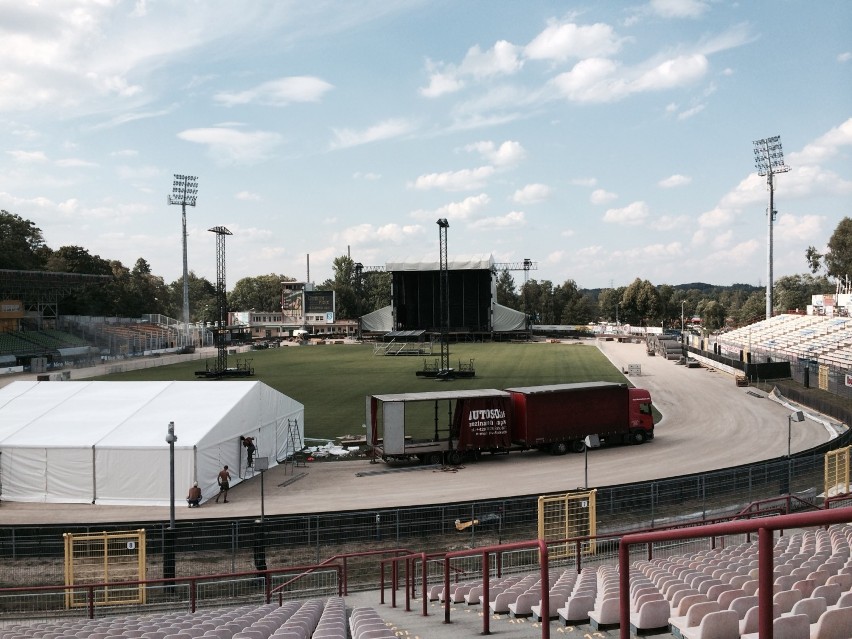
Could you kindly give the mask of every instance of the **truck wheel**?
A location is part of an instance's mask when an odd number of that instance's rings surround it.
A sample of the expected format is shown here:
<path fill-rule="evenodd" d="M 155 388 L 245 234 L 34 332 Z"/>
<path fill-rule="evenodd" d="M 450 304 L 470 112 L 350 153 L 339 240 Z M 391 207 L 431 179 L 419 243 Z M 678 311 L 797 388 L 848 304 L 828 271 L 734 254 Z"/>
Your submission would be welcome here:
<path fill-rule="evenodd" d="M 557 442 L 551 445 L 551 453 L 554 455 L 562 455 L 566 454 L 568 450 L 568 445 L 564 442 Z"/>
<path fill-rule="evenodd" d="M 631 434 L 632 442 L 635 444 L 642 444 L 645 440 L 645 436 L 644 432 L 640 431 L 635 431 Z"/>
<path fill-rule="evenodd" d="M 581 453 L 586 450 L 586 446 L 584 440 L 575 440 L 571 442 L 571 451 L 575 453 Z"/>
<path fill-rule="evenodd" d="M 462 455 L 460 451 L 456 450 L 452 450 L 447 453 L 447 460 L 448 464 L 453 466 L 457 466 L 462 464 Z"/>
<path fill-rule="evenodd" d="M 431 465 L 438 465 L 442 464 L 443 460 L 441 452 L 433 452 L 424 456 L 424 463 Z"/>

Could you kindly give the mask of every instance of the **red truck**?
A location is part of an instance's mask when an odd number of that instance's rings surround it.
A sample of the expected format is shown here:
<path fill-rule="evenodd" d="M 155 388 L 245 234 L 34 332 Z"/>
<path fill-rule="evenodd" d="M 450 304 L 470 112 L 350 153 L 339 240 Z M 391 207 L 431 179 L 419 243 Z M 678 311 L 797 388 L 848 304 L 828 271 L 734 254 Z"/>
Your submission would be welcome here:
<path fill-rule="evenodd" d="M 374 395 L 367 398 L 367 442 L 376 455 L 386 460 L 416 457 L 425 463 L 460 463 L 465 456 L 535 449 L 561 455 L 569 451 L 582 452 L 585 448 L 585 438 L 590 435 L 597 436 L 603 444 L 640 443 L 653 439 L 654 427 L 650 392 L 623 384 L 604 381 L 515 388 L 397 394 L 393 395 Z M 419 405 L 419 410 L 407 411 L 408 404 Z M 428 403 L 434 404 L 434 410 L 428 410 Z M 422 423 L 427 419 L 435 425 Z"/>

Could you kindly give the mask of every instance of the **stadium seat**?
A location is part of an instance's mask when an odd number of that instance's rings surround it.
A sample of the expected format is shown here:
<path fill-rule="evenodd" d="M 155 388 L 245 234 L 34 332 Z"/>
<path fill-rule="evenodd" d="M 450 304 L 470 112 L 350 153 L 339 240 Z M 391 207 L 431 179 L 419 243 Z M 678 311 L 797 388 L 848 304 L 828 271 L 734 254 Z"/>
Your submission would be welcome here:
<path fill-rule="evenodd" d="M 737 613 L 731 610 L 722 610 L 720 611 L 710 612 L 703 617 L 697 626 L 682 629 L 681 632 L 683 639 L 735 639 L 739 634 L 739 619 Z"/>
<path fill-rule="evenodd" d="M 852 636 L 852 607 L 828 610 L 820 616 L 819 620 L 810 628 L 810 639 L 847 639 Z"/>

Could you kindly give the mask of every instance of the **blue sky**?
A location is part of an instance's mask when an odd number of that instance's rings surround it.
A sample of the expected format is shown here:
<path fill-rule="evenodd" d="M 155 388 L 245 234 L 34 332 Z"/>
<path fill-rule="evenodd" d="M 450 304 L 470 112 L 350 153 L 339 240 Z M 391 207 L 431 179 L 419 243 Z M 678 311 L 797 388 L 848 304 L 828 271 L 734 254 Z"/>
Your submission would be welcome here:
<path fill-rule="evenodd" d="M 499 262 L 536 261 L 531 277 L 592 287 L 625 286 L 638 276 L 654 283 L 766 284 L 767 184 L 754 168 L 752 141 L 780 134 L 789 171 L 776 177 L 775 276 L 806 272 L 805 249 L 824 246 L 838 222 L 852 210 L 852 1 L 672 0 L 592 2 L 480 0 L 238 1 L 0 0 L 0 137 L 0 207 L 37 223 L 50 247 L 75 244 L 130 266 L 141 256 L 169 283 L 182 275 L 180 207 L 166 205 L 174 172 L 199 176 L 198 204 L 188 210 L 189 268 L 215 282 L 215 235 L 206 229 L 223 224 L 234 234 L 227 241 L 228 288 L 242 277 L 278 272 L 303 280 L 309 253 L 312 281 L 330 278 L 333 258 L 346 253 L 367 266 L 408 259 L 438 259 L 438 218 L 447 218 L 449 258 L 491 255 Z"/>

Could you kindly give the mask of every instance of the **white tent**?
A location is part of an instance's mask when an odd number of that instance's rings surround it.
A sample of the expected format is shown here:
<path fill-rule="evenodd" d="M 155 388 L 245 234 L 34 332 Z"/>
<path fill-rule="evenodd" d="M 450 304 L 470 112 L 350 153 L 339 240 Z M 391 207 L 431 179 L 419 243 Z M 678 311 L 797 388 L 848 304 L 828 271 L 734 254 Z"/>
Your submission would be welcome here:
<path fill-rule="evenodd" d="M 259 381 L 104 382 L 100 381 L 27 382 L 19 381 L 0 389 L 0 483 L 4 500 L 28 502 L 145 505 L 168 506 L 170 498 L 170 451 L 165 440 L 169 422 L 175 422 L 175 498 L 182 501 L 191 482 L 198 481 L 205 500 L 218 493 L 216 476 L 225 464 L 229 466 L 234 486 L 245 474 L 246 457 L 239 436 L 254 436 L 258 457 L 267 457 L 271 467 L 291 453 L 304 439 L 304 406 Z"/>

